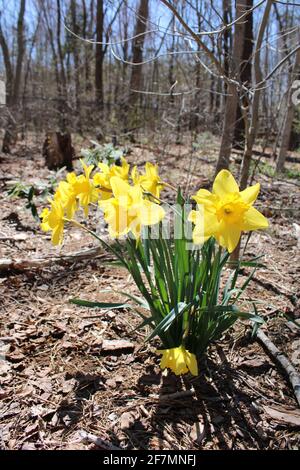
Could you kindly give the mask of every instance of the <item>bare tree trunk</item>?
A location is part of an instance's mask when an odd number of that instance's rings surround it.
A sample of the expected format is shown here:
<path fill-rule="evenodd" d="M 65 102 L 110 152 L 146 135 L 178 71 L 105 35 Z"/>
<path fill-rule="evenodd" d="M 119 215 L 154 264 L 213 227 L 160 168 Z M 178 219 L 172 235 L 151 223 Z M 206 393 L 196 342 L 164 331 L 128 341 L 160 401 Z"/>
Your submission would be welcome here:
<path fill-rule="evenodd" d="M 81 127 L 81 117 L 80 94 L 80 90 L 79 61 L 79 49 L 78 51 L 79 45 L 75 37 L 72 40 L 72 45 L 74 60 L 74 65 L 75 71 L 74 69 L 75 79 L 75 98 L 76 108 L 77 122 L 77 126 L 80 131 Z M 73 31 L 77 36 L 79 33 L 79 28 L 77 23 L 76 0 L 71 0 L 71 9 L 72 25 Z"/>
<path fill-rule="evenodd" d="M 90 66 L 90 62 L 91 58 L 89 57 L 90 47 L 88 44 L 84 43 L 84 62 L 85 84 L 85 91 L 88 92 L 91 90 L 90 75 L 91 70 Z M 84 39 L 87 39 L 89 33 L 90 36 L 91 32 L 88 26 L 87 20 L 88 16 L 86 2 L 85 0 L 82 0 L 82 34 Z M 91 18 L 90 20 L 90 25 L 91 23 Z"/>
<path fill-rule="evenodd" d="M 60 113 L 60 127 L 62 132 L 66 132 L 67 124 L 67 111 L 66 107 L 67 95 L 67 79 L 65 70 L 64 59 L 64 55 L 62 46 L 61 41 L 61 5 L 60 0 L 57 0 L 57 23 L 56 36 L 58 55 L 60 67 L 60 75 L 58 87 L 59 93 L 59 97 L 60 105 L 59 103 Z"/>
<path fill-rule="evenodd" d="M 232 83 L 228 83 L 227 89 L 228 95 L 226 99 L 224 122 L 221 142 L 218 160 L 216 167 L 216 174 L 222 169 L 229 167 L 229 160 L 231 152 L 236 117 L 236 113 L 238 102 L 238 93 L 237 86 Z M 245 19 L 235 24 L 232 57 L 230 68 L 231 69 L 230 76 L 240 82 L 240 69 L 243 50 L 243 41 L 245 26 Z M 236 10 L 236 18 L 240 17 L 245 11 L 247 0 L 241 0 L 237 3 Z"/>
<path fill-rule="evenodd" d="M 293 68 L 291 72 L 290 83 L 290 87 L 288 95 L 288 104 L 287 111 L 285 117 L 283 130 L 281 144 L 277 161 L 276 167 L 276 171 L 279 172 L 283 171 L 288 150 L 289 146 L 292 129 L 294 116 L 295 112 L 295 106 L 292 100 L 294 90 L 292 86 L 295 79 L 299 76 L 300 68 L 300 50 L 298 50 L 296 54 L 294 63 Z"/>
<path fill-rule="evenodd" d="M 172 15 L 171 26 L 172 35 L 170 52 L 171 52 L 169 65 L 168 76 L 169 85 L 171 90 L 173 86 L 175 82 L 174 77 L 174 53 L 173 55 L 175 48 L 175 17 L 176 16 Z M 170 100 L 170 104 L 174 106 L 174 96 L 172 92 L 173 91 L 171 91 Z"/>
<path fill-rule="evenodd" d="M 246 143 L 243 158 L 240 183 L 241 189 L 244 189 L 247 185 L 249 174 L 250 164 L 252 156 L 252 152 L 256 137 L 259 124 L 259 106 L 261 91 L 259 84 L 262 80 L 262 74 L 260 65 L 261 49 L 264 35 L 273 2 L 273 0 L 268 0 L 266 4 L 262 19 L 259 28 L 254 55 L 254 65 L 255 87 L 251 105 L 251 116 L 249 125 L 249 129 L 246 129 Z"/>
<path fill-rule="evenodd" d="M 16 68 L 15 74 L 14 85 L 12 104 L 17 104 L 19 95 L 21 81 L 21 77 L 23 61 L 25 49 L 24 26 L 24 17 L 25 13 L 26 1 L 25 0 L 21 0 L 17 28 L 17 36 L 18 50 Z"/>
<path fill-rule="evenodd" d="M 252 65 L 253 43 L 254 40 L 253 35 L 253 13 L 249 13 L 247 17 L 247 21 L 245 22 L 245 26 L 243 44 L 243 50 L 241 68 L 240 79 L 243 84 L 249 88 L 251 84 L 252 80 Z M 237 111 L 235 128 L 234 133 L 234 140 L 233 144 L 235 148 L 243 149 L 245 145 L 245 123 L 243 115 L 241 108 L 241 105 L 245 107 L 247 106 L 246 100 L 242 98 L 242 102 L 238 104 Z M 247 0 L 247 6 L 246 10 L 250 10 L 253 6 L 253 0 Z"/>
<path fill-rule="evenodd" d="M 15 106 L 18 102 L 21 80 L 21 76 L 25 49 L 24 26 L 24 19 L 26 3 L 26 0 L 21 0 L 18 17 L 17 30 L 17 59 L 15 73 L 14 75 L 9 49 L 0 24 L 0 43 L 2 50 L 6 73 L 7 89 L 7 100 L 6 100 L 8 107 Z M 17 124 L 11 113 L 9 113 L 9 117 L 3 140 L 2 149 L 4 153 L 10 153 L 11 145 L 15 144 L 17 137 Z"/>
<path fill-rule="evenodd" d="M 143 48 L 144 44 L 145 36 L 144 34 L 146 30 L 149 11 L 148 4 L 148 0 L 140 0 L 137 18 L 136 17 L 136 22 L 134 34 L 135 37 L 133 45 L 133 57 L 132 62 L 137 63 L 141 63 L 143 60 Z M 135 106 L 139 98 L 138 94 L 131 90 L 139 90 L 141 86 L 142 82 L 142 66 L 138 65 L 139 66 L 133 66 L 132 68 L 130 80 L 130 86 L 129 105 L 133 107 Z"/>
<path fill-rule="evenodd" d="M 103 42 L 104 17 L 103 6 L 103 0 L 97 0 L 96 30 L 96 42 L 97 40 L 96 49 L 96 53 L 95 80 L 96 102 L 99 108 L 102 108 L 103 104 L 103 65 L 104 51 L 102 42 Z"/>
<path fill-rule="evenodd" d="M 10 106 L 11 102 L 12 102 L 13 88 L 14 77 L 13 72 L 10 55 L 7 43 L 5 38 L 0 23 L 0 43 L 2 50 L 5 69 L 6 75 L 6 91 L 7 95 L 6 100 L 7 105 Z"/>
<path fill-rule="evenodd" d="M 226 29 L 224 33 L 223 39 L 224 55 L 224 69 L 227 77 L 229 74 L 229 59 L 230 43 L 229 45 L 230 37 L 230 30 Z M 223 0 L 222 4 L 223 10 L 223 22 L 225 25 L 229 24 L 230 20 L 230 0 Z M 226 81 L 224 85 L 225 93 L 227 92 L 227 85 Z"/>

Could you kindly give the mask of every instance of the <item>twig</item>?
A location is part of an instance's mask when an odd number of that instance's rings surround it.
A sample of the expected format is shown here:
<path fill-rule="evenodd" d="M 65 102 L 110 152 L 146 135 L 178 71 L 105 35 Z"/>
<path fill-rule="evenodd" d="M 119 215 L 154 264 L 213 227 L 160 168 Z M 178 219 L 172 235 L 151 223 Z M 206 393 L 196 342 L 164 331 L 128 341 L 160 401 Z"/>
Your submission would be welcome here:
<path fill-rule="evenodd" d="M 262 330 L 258 330 L 257 334 L 257 338 L 262 344 L 270 355 L 275 361 L 279 363 L 286 373 L 293 388 L 293 390 L 299 406 L 300 406 L 300 375 L 284 354 L 280 352 L 277 348 L 271 341 L 263 332 Z"/>
<path fill-rule="evenodd" d="M 193 390 L 185 390 L 187 391 L 174 392 L 176 393 L 168 394 L 164 394 L 159 396 L 159 400 L 162 401 L 169 401 L 169 400 L 185 398 L 194 396 L 195 395 L 195 391 Z"/>
<path fill-rule="evenodd" d="M 97 446 L 107 450 L 120 450 L 122 449 L 106 441 L 101 438 L 94 435 L 90 433 L 88 433 L 80 429 L 79 434 L 81 440 L 87 442 L 95 444 Z"/>
<path fill-rule="evenodd" d="M 0 273 L 4 271 L 23 271 L 29 269 L 40 268 L 48 266 L 54 264 L 63 264 L 67 262 L 71 263 L 89 259 L 99 258 L 102 252 L 102 257 L 107 256 L 103 252 L 102 247 L 96 247 L 83 251 L 77 252 L 70 254 L 59 256 L 32 259 L 12 258 L 8 258 L 0 259 Z"/>

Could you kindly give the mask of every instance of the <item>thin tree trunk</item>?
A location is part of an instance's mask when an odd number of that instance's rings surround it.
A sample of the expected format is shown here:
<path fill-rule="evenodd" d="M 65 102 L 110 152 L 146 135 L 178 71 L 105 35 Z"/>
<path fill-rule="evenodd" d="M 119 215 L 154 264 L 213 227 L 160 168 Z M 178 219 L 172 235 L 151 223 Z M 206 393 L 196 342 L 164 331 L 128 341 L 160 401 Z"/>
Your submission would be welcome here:
<path fill-rule="evenodd" d="M 253 41 L 254 41 L 253 34 L 253 13 L 249 13 L 245 25 L 243 45 L 243 51 L 240 76 L 240 79 L 243 84 L 249 88 L 251 84 L 252 80 L 252 67 Z M 238 103 L 237 111 L 235 128 L 234 133 L 234 141 L 233 143 L 235 148 L 243 149 L 245 145 L 245 123 L 243 115 L 241 108 L 241 105 L 245 107 L 247 106 L 246 100 L 243 98 L 242 103 Z M 246 10 L 250 10 L 253 6 L 253 0 L 247 0 L 247 6 Z"/>
<path fill-rule="evenodd" d="M 103 60 L 104 56 L 103 49 L 103 39 L 104 19 L 103 4 L 103 0 L 97 0 L 97 5 L 96 28 L 96 42 L 97 40 L 96 49 L 96 53 L 95 80 L 96 102 L 99 108 L 102 108 L 103 104 Z"/>
<path fill-rule="evenodd" d="M 5 67 L 6 77 L 6 92 L 7 94 L 6 101 L 7 104 L 9 107 L 12 101 L 13 89 L 13 83 L 14 79 L 13 70 L 10 57 L 9 49 L 0 24 L 0 43 L 2 50 L 4 63 Z"/>
<path fill-rule="evenodd" d="M 67 79 L 65 70 L 64 59 L 64 55 L 61 42 L 61 5 L 60 0 L 57 0 L 57 23 L 56 36 L 58 55 L 60 67 L 59 88 L 59 98 L 60 104 L 59 102 L 60 114 L 60 127 L 62 132 L 66 132 L 67 126 L 67 111 L 66 107 L 67 95 Z"/>
<path fill-rule="evenodd" d="M 255 48 L 254 59 L 254 66 L 255 86 L 254 93 L 251 105 L 251 116 L 248 130 L 246 130 L 246 143 L 243 158 L 240 183 L 241 189 L 246 189 L 248 179 L 253 147 L 255 142 L 256 137 L 259 124 L 259 106 L 261 91 L 261 87 L 257 85 L 262 81 L 262 74 L 260 65 L 261 49 L 264 35 L 273 2 L 273 0 L 268 0 L 266 4 L 263 16 L 260 25 Z"/>
<path fill-rule="evenodd" d="M 229 61 L 230 39 L 230 31 L 232 30 L 226 29 L 224 33 L 223 39 L 224 55 L 224 69 L 227 77 L 229 74 Z M 230 0 L 223 0 L 223 6 L 222 4 L 223 10 L 223 21 L 224 25 L 229 24 L 230 20 Z M 225 81 L 224 86 L 225 93 L 227 93 L 227 84 Z"/>
<path fill-rule="evenodd" d="M 223 129 L 218 161 L 216 167 L 216 174 L 222 169 L 227 169 L 229 166 L 229 160 L 231 152 L 236 116 L 236 112 L 238 103 L 238 95 L 237 86 L 230 82 L 227 87 L 228 97 L 227 95 L 225 106 L 225 112 Z M 243 20 L 235 24 L 232 57 L 230 69 L 231 69 L 230 76 L 240 82 L 240 69 L 243 50 L 243 41 L 245 26 L 245 22 Z M 237 3 L 236 10 L 236 17 L 241 16 L 245 11 L 247 0 L 241 0 Z"/>
<path fill-rule="evenodd" d="M 140 0 L 140 2 L 136 22 L 134 34 L 135 37 L 133 45 L 133 56 L 132 63 L 141 63 L 143 60 L 143 48 L 144 44 L 145 36 L 144 34 L 146 30 L 149 11 L 148 4 L 148 0 Z M 139 98 L 138 94 L 131 90 L 140 90 L 142 82 L 142 68 L 141 64 L 136 66 L 132 66 L 130 81 L 130 86 L 129 105 L 133 107 L 135 106 Z"/>
<path fill-rule="evenodd" d="M 89 92 L 91 88 L 90 77 L 90 59 L 89 54 L 90 48 L 88 44 L 84 42 L 84 62 L 85 84 L 85 92 Z M 87 39 L 87 31 L 88 27 L 87 22 L 87 12 L 86 1 L 82 0 L 82 34 L 84 39 Z"/>
<path fill-rule="evenodd" d="M 24 26 L 24 19 L 26 4 L 26 0 L 21 0 L 17 28 L 17 36 L 18 50 L 16 68 L 15 74 L 14 85 L 12 104 L 17 104 L 19 95 L 21 80 L 23 61 L 25 50 Z"/>
<path fill-rule="evenodd" d="M 281 144 L 277 161 L 276 167 L 276 171 L 279 172 L 283 171 L 288 150 L 290 141 L 295 111 L 295 106 L 292 100 L 293 96 L 294 90 L 292 86 L 295 79 L 299 76 L 300 68 L 300 50 L 298 50 L 296 54 L 294 63 L 293 68 L 291 72 L 290 83 L 290 87 L 288 97 L 288 104 L 287 111 L 285 117 L 283 130 Z"/>
<path fill-rule="evenodd" d="M 74 69 L 75 79 L 75 98 L 76 108 L 77 122 L 77 126 L 80 131 L 81 128 L 81 118 L 80 113 L 81 115 L 80 98 L 80 87 L 79 64 L 79 49 L 78 51 L 79 45 L 75 37 L 72 37 L 72 45 L 74 60 L 74 65 L 75 71 Z M 76 0 L 71 0 L 71 10 L 72 24 L 73 32 L 78 36 L 79 28 L 77 23 Z"/>
<path fill-rule="evenodd" d="M 172 33 L 171 44 L 170 53 L 171 51 L 169 66 L 168 74 L 168 78 L 170 89 L 172 90 L 172 88 L 175 82 L 174 77 L 174 55 L 173 53 L 175 49 L 175 17 L 173 14 L 171 22 L 171 29 Z M 174 96 L 172 92 L 172 91 L 171 92 L 170 99 L 170 103 L 173 107 L 174 103 Z"/>

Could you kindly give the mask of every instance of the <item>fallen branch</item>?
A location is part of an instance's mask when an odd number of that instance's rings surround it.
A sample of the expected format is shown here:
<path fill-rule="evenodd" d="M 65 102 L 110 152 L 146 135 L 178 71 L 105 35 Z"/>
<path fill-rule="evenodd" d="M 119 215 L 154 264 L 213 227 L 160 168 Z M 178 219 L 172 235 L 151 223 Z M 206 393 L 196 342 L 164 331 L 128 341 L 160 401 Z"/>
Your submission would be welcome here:
<path fill-rule="evenodd" d="M 80 438 L 83 442 L 86 442 L 91 443 L 106 450 L 121 450 L 120 448 L 90 433 L 88 433 L 82 430 L 80 430 L 78 434 L 79 434 Z"/>
<path fill-rule="evenodd" d="M 252 154 L 256 156 L 268 158 L 272 158 L 274 156 L 270 153 L 264 152 L 258 150 L 254 150 L 253 149 Z M 286 159 L 286 161 L 294 163 L 298 163 L 300 162 L 299 158 L 292 156 L 288 155 Z M 243 155 L 243 150 L 236 149 L 232 149 L 232 153 L 234 153 L 238 155 Z"/>
<path fill-rule="evenodd" d="M 42 268 L 54 264 L 60 264 L 71 263 L 89 259 L 92 259 L 107 256 L 103 252 L 102 247 L 96 247 L 87 250 L 59 256 L 32 259 L 12 258 L 8 258 L 0 259 L 0 272 L 9 272 L 11 271 L 16 272 L 24 271 L 28 269 Z"/>
<path fill-rule="evenodd" d="M 265 289 L 273 292 L 277 295 L 283 296 L 289 300 L 293 306 L 297 306 L 297 298 L 296 293 L 291 293 L 293 294 L 283 292 L 276 286 L 271 283 L 272 282 L 265 281 L 256 277 L 257 276 L 252 276 L 252 281 L 256 283 Z M 246 271 L 243 268 L 240 270 L 241 274 L 246 275 Z"/>
<path fill-rule="evenodd" d="M 300 406 L 300 375 L 284 354 L 280 352 L 277 348 L 271 341 L 263 332 L 260 328 L 257 333 L 257 338 L 262 344 L 270 355 L 275 361 L 279 363 L 286 373 L 293 388 L 293 390 L 299 406 Z"/>

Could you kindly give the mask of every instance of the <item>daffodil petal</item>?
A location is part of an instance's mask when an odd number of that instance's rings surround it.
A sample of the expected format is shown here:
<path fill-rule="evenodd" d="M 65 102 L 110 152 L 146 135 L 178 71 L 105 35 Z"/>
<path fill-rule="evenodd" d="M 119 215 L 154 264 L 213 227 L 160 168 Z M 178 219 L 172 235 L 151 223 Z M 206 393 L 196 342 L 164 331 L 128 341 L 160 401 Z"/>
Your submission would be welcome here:
<path fill-rule="evenodd" d="M 193 376 L 198 376 L 198 366 L 196 356 L 188 351 L 186 351 L 186 362 L 187 366 Z"/>
<path fill-rule="evenodd" d="M 139 213 L 139 217 L 142 225 L 148 226 L 150 225 L 154 225 L 158 223 L 164 218 L 165 212 L 163 208 L 157 204 L 151 202 L 147 200 L 144 200 Z"/>
<path fill-rule="evenodd" d="M 121 199 L 126 198 L 129 193 L 130 189 L 130 185 L 122 179 L 116 176 L 115 176 L 110 179 L 110 182 L 113 193 L 114 196 Z"/>
<path fill-rule="evenodd" d="M 258 183 L 254 185 L 253 185 L 240 192 L 240 196 L 245 203 L 248 204 L 253 204 L 257 198 L 260 190 L 260 184 Z"/>
<path fill-rule="evenodd" d="M 60 224 L 53 229 L 52 236 L 51 240 L 52 240 L 53 245 L 58 245 L 62 243 L 63 230 L 63 226 L 64 225 Z"/>
<path fill-rule="evenodd" d="M 255 230 L 260 229 L 267 228 L 269 225 L 268 221 L 264 215 L 260 213 L 256 208 L 250 207 L 246 213 L 244 215 L 244 220 L 242 226 L 242 230 Z"/>
<path fill-rule="evenodd" d="M 213 186 L 213 193 L 220 197 L 224 197 L 225 196 L 229 193 L 234 193 L 239 192 L 239 188 L 238 185 L 233 176 L 228 170 L 221 170 L 216 177 Z"/>
<path fill-rule="evenodd" d="M 232 224 L 228 225 L 222 224 L 219 235 L 218 234 L 217 239 L 220 245 L 227 249 L 229 253 L 232 253 L 238 244 L 240 239 L 241 233 L 241 227 L 238 225 Z"/>

